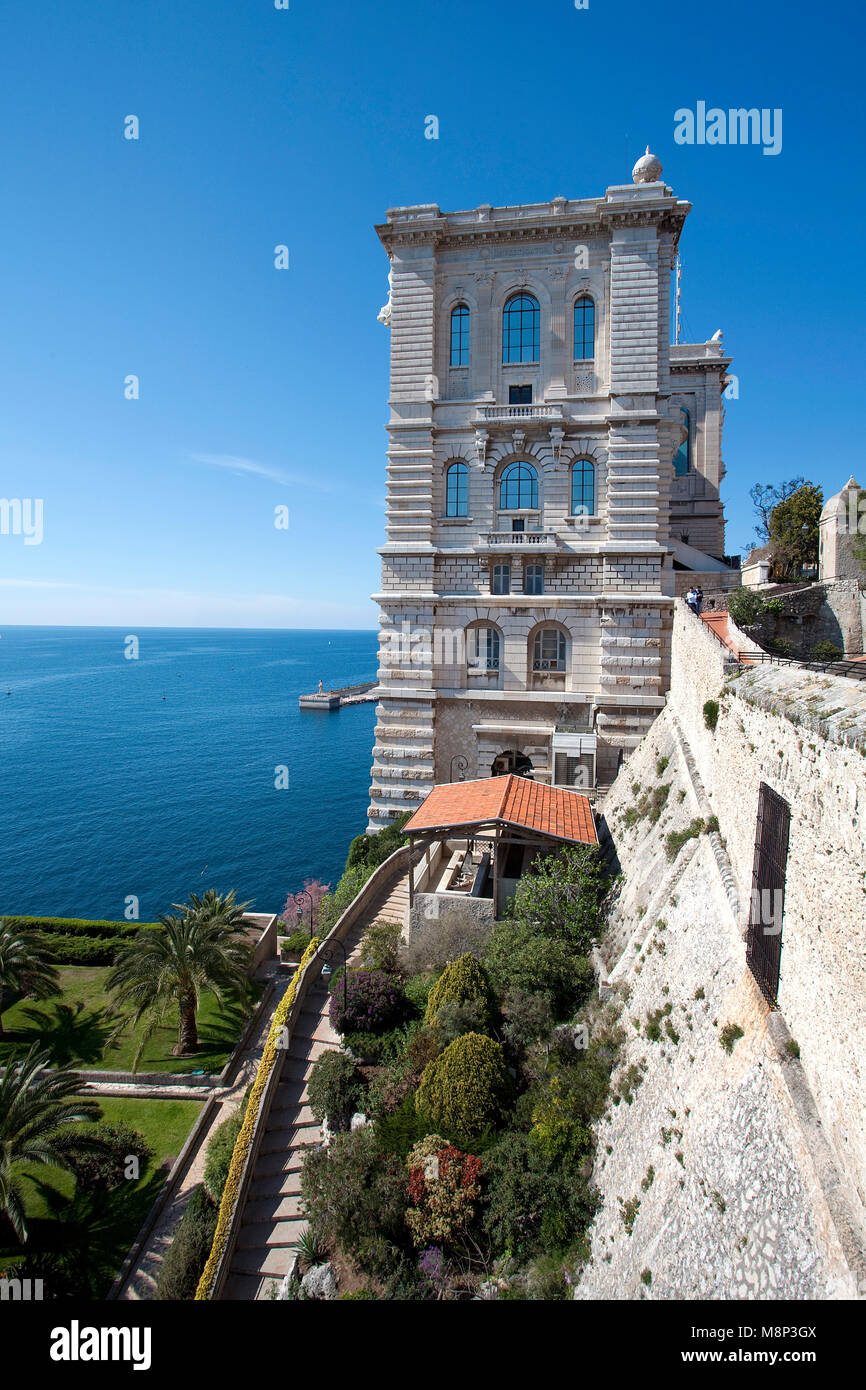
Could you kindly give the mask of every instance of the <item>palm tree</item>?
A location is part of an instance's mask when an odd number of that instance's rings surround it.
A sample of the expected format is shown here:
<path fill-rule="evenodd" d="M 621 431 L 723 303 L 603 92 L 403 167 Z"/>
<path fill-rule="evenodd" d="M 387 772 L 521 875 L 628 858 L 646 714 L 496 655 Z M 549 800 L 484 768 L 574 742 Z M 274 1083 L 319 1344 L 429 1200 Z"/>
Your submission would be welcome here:
<path fill-rule="evenodd" d="M 24 1058 L 10 1062 L 0 1080 L 0 1213 L 8 1218 L 22 1244 L 27 1238 L 22 1190 L 12 1171 L 15 1163 L 28 1162 L 70 1168 L 69 1155 L 75 1148 L 100 1147 L 99 1141 L 91 1138 L 84 1132 L 75 1133 L 70 1127 L 86 1121 L 99 1119 L 101 1112 L 97 1102 L 82 1099 L 74 1094 L 82 1082 L 65 1067 L 42 1074 L 49 1063 L 49 1054 L 34 1044 Z"/>
<path fill-rule="evenodd" d="M 14 919 L 0 919 L 0 1038 L 5 1036 L 2 1024 L 2 1014 L 14 994 L 23 994 L 42 999 L 59 992 L 59 979 L 56 969 L 49 963 L 50 956 L 39 934 L 30 928 L 16 924 Z"/>
<path fill-rule="evenodd" d="M 242 918 L 249 903 L 236 904 L 234 891 L 224 896 L 208 889 L 202 898 L 192 894 L 189 905 L 174 904 L 179 914 L 160 917 L 162 930 L 143 930 L 120 952 L 106 982 L 107 989 L 115 991 L 117 1004 L 128 1011 L 115 1032 L 122 1031 L 130 1021 L 135 1028 L 145 1017 L 148 1023 L 140 1038 L 132 1069 L 136 1069 L 145 1043 L 171 1010 L 177 1009 L 179 1021 L 178 1042 L 172 1050 L 174 1056 L 186 1056 L 198 1050 L 197 1015 L 202 990 L 210 990 L 222 1004 L 227 996 L 246 992 L 252 948 L 241 936 Z"/>

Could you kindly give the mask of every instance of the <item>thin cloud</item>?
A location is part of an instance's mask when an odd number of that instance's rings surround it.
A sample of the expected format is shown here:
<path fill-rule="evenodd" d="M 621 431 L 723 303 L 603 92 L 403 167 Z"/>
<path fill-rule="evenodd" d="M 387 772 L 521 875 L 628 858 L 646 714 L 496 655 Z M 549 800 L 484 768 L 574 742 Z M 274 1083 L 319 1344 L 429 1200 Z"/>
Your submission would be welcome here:
<path fill-rule="evenodd" d="M 318 491 L 331 492 L 331 488 L 317 480 L 304 475 L 288 473 L 282 470 L 269 467 L 249 458 L 225 454 L 195 453 L 190 456 L 196 463 L 225 469 L 239 475 L 251 475 L 284 485 L 293 485 L 311 488 Z"/>

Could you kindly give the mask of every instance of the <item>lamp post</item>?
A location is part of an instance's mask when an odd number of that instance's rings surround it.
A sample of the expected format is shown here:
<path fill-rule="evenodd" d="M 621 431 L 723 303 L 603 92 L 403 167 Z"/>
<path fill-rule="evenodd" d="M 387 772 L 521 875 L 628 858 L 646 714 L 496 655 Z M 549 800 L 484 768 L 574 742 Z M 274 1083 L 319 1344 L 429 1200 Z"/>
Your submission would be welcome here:
<path fill-rule="evenodd" d="M 296 899 L 303 898 L 309 899 L 310 907 L 310 914 L 309 929 L 310 939 L 312 939 L 313 933 L 313 901 L 312 896 L 307 890 L 301 890 L 295 894 Z M 303 907 L 298 903 L 297 912 L 297 924 L 299 928 L 303 925 Z"/>
<path fill-rule="evenodd" d="M 326 941 L 320 946 L 318 954 L 322 960 L 321 976 L 327 987 L 328 982 L 333 972 L 333 963 L 335 959 L 334 948 L 338 948 L 342 956 L 344 971 L 342 979 L 343 989 L 343 1010 L 345 1015 L 347 1007 L 347 999 L 346 980 L 348 964 L 348 956 L 345 947 L 341 941 L 335 938 Z"/>
<path fill-rule="evenodd" d="M 465 756 L 458 754 L 451 758 L 450 764 L 449 781 L 454 782 L 454 764 L 457 763 L 459 775 L 457 780 L 465 780 L 465 773 L 468 768 L 468 761 Z"/>

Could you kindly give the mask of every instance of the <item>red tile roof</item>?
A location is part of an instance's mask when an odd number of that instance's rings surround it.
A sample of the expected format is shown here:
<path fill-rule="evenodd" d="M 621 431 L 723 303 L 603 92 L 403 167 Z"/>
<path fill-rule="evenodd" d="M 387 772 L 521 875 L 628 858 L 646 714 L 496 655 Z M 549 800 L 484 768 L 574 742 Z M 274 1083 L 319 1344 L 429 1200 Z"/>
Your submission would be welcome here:
<path fill-rule="evenodd" d="M 553 787 L 513 774 L 436 786 L 428 795 L 403 829 L 406 834 L 497 822 L 518 826 L 561 840 L 594 844 L 598 843 L 591 803 L 586 796 L 566 789 Z"/>

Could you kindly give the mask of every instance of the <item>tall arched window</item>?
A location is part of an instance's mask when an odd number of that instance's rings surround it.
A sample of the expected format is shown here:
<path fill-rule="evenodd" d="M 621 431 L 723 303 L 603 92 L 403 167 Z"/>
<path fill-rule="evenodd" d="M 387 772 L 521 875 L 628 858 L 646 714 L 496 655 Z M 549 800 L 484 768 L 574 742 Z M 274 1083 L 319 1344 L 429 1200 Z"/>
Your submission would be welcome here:
<path fill-rule="evenodd" d="M 500 668 L 500 657 L 501 647 L 499 630 L 491 626 L 470 627 L 466 634 L 466 646 L 467 668 L 472 672 L 482 673 L 487 672 L 498 672 Z"/>
<path fill-rule="evenodd" d="M 465 366 L 469 365 L 470 331 L 470 315 L 468 307 L 464 304 L 460 304 L 452 310 L 451 320 L 450 366 Z"/>
<path fill-rule="evenodd" d="M 689 412 L 684 406 L 680 410 L 683 425 L 686 431 L 686 437 L 679 447 L 673 459 L 675 476 L 685 476 L 690 470 L 691 463 L 690 456 L 690 417 Z"/>
<path fill-rule="evenodd" d="M 537 472 L 531 464 L 524 462 L 513 462 L 504 469 L 500 478 L 499 497 L 499 507 L 503 510 L 515 510 L 538 509 L 538 487 Z"/>
<path fill-rule="evenodd" d="M 564 633 L 556 628 L 542 628 L 536 632 L 533 645 L 533 671 L 557 671 L 564 672 L 566 668 L 566 639 Z"/>
<path fill-rule="evenodd" d="M 591 516 L 595 514 L 595 472 L 593 463 L 587 459 L 579 459 L 573 464 L 572 469 L 571 511 L 573 515 L 586 515 Z"/>
<path fill-rule="evenodd" d="M 538 302 L 530 295 L 520 294 L 512 297 L 506 304 L 503 315 L 503 332 L 502 363 L 531 363 L 539 361 L 540 313 Z"/>
<path fill-rule="evenodd" d="M 574 360 L 589 360 L 594 358 L 594 344 L 595 310 L 594 301 L 588 296 L 581 296 L 575 301 L 574 310 Z"/>
<path fill-rule="evenodd" d="M 446 469 L 446 517 L 462 517 L 468 515 L 468 466 L 462 462 L 454 462 Z"/>

